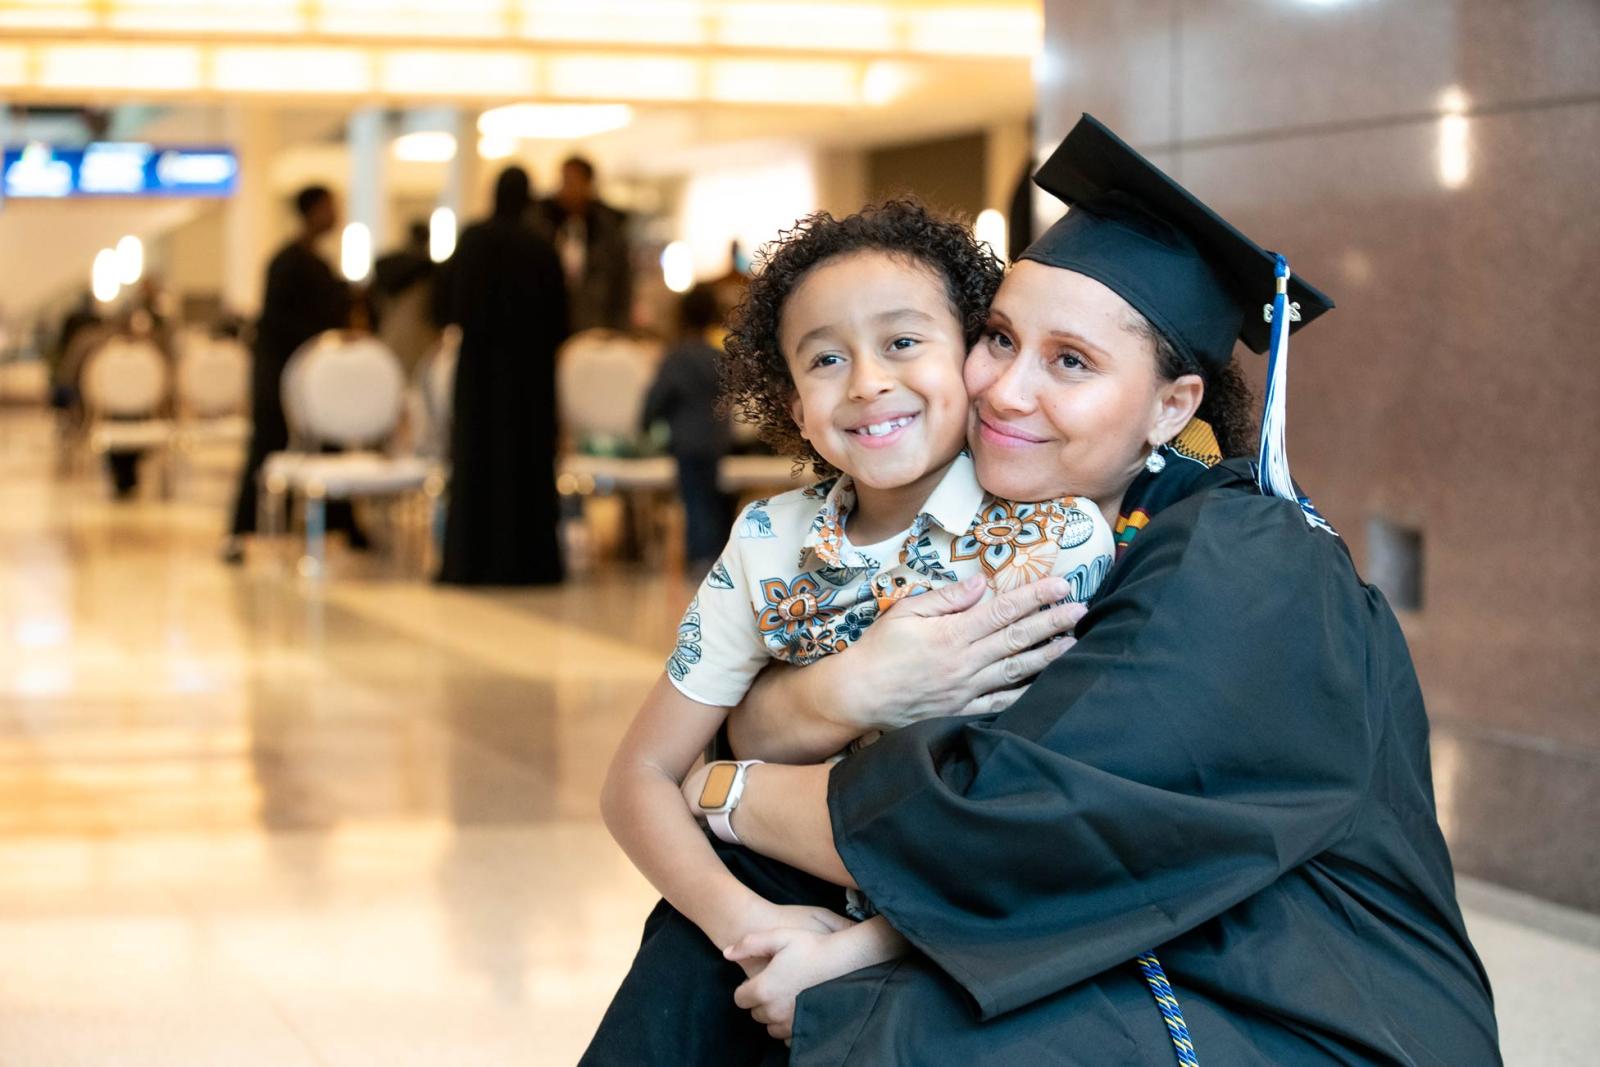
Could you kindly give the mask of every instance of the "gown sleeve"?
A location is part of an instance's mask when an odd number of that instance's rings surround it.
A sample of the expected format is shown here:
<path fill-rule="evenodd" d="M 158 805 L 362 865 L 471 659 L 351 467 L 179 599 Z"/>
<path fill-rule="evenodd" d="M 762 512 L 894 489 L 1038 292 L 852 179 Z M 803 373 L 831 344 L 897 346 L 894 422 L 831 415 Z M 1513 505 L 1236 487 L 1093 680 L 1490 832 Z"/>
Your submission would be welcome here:
<path fill-rule="evenodd" d="M 1203 493 L 1168 508 L 1132 543 L 1079 628 L 1079 643 L 999 716 L 931 720 L 896 732 L 835 768 L 828 787 L 832 826 L 844 865 L 891 924 L 968 992 L 983 1020 L 1034 1002 L 1167 942 L 1239 903 L 1345 836 L 1355 819 L 1373 761 L 1362 588 L 1338 539 L 1305 526 L 1295 505 L 1240 492 Z"/>

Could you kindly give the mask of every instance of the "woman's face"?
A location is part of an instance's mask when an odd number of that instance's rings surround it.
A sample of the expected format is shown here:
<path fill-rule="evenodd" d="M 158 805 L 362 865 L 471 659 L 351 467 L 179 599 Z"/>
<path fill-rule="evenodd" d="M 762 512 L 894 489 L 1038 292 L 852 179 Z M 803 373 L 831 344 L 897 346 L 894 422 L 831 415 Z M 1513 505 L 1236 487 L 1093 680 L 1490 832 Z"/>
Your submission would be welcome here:
<path fill-rule="evenodd" d="M 968 435 L 980 481 L 986 490 L 1009 500 L 1034 501 L 1069 495 L 1087 496 L 1104 508 L 1115 509 L 1152 448 L 1178 434 L 1198 406 L 1202 387 L 1196 375 L 1165 381 L 1157 371 L 1154 342 L 1139 331 L 1139 318 L 1130 305 L 1106 286 L 1084 275 L 1024 260 L 1013 266 L 993 301 L 986 329 L 965 363 L 964 378 L 971 400 Z"/>

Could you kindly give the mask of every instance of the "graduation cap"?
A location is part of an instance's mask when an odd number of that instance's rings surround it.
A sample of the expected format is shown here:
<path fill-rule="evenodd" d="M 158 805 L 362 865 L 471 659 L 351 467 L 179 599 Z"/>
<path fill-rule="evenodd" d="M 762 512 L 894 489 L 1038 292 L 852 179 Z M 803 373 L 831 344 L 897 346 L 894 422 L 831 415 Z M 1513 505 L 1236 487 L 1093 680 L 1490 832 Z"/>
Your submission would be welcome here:
<path fill-rule="evenodd" d="M 1071 209 L 1018 257 L 1086 275 L 1109 287 L 1143 315 L 1184 356 L 1211 372 L 1229 363 L 1237 339 L 1256 352 L 1271 351 L 1257 475 L 1262 492 L 1296 500 L 1319 525 L 1323 521 L 1292 485 L 1284 445 L 1284 412 L 1288 336 L 1334 306 L 1330 297 L 1292 275 L 1284 258 L 1262 248 L 1086 113 L 1034 176 L 1036 185 L 1067 203 Z"/>

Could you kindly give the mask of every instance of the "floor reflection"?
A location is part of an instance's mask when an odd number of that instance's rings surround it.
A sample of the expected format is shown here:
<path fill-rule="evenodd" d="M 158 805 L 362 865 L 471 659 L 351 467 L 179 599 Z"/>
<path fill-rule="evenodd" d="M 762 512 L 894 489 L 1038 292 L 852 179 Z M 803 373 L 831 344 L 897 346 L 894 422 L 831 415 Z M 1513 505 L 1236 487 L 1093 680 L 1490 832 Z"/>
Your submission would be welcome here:
<path fill-rule="evenodd" d="M 222 478 L 165 502 L 150 494 L 125 507 L 110 504 L 95 471 L 61 480 L 53 472 L 46 424 L 0 414 L 0 800 L 0 1064 L 279 1067 L 573 1064 L 630 959 L 653 894 L 610 841 L 598 819 L 597 788 L 612 746 L 658 672 L 689 590 L 681 580 L 614 573 L 538 593 L 466 593 L 396 578 L 384 562 L 337 555 L 327 584 L 308 587 L 272 558 L 232 571 L 214 561 L 229 484 Z M 1600 982 L 1600 926 L 1579 918 L 1551 934 L 1541 912 L 1479 894 L 1470 912 L 1499 994 L 1509 1063 L 1576 1062 L 1587 1035 L 1551 1016 L 1571 990 Z M 1491 753 L 1440 737 L 1454 771 L 1439 782 L 1455 826 L 1484 820 L 1498 773 Z"/>

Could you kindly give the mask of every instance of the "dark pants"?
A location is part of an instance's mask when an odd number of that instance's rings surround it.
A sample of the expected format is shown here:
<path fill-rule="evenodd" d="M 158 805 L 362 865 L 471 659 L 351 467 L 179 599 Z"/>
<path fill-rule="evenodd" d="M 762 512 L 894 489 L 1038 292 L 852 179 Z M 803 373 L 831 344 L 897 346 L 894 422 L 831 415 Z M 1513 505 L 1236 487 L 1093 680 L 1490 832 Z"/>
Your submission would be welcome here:
<path fill-rule="evenodd" d="M 718 482 L 719 459 L 715 457 L 676 456 L 679 491 L 686 517 L 686 559 L 692 563 L 708 563 L 718 558 L 727 540 L 732 517 L 729 497 L 720 488 Z"/>
<path fill-rule="evenodd" d="M 745 980 L 741 967 L 727 961 L 696 926 L 662 900 L 647 919 L 640 949 L 581 1061 L 579 1067 L 781 1067 L 788 1063 L 788 1050 L 733 1002 L 734 989 Z M 843 912 L 844 894 L 840 888 L 737 847 L 712 843 L 735 877 L 773 903 L 815 905 Z"/>
<path fill-rule="evenodd" d="M 138 468 L 142 453 L 137 451 L 115 451 L 106 453 L 106 461 L 116 495 L 120 498 L 131 496 L 138 486 Z"/>
<path fill-rule="evenodd" d="M 253 424 L 246 459 L 242 470 L 229 533 L 235 536 L 256 532 L 260 472 L 268 455 L 288 448 L 288 430 L 281 407 L 257 407 L 253 414 Z M 326 505 L 325 528 L 328 532 L 345 531 L 354 546 L 366 545 L 366 537 L 356 526 L 352 503 L 347 500 L 329 500 Z"/>

